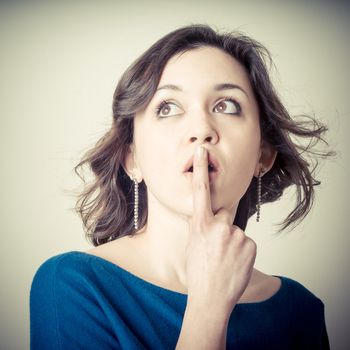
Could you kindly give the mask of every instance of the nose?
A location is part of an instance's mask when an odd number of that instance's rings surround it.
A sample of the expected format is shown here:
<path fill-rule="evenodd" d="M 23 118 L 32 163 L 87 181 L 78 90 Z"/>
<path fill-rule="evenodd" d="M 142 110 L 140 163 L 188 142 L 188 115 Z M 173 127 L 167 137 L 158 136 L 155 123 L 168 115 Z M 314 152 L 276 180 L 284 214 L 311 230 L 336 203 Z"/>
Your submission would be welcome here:
<path fill-rule="evenodd" d="M 196 143 L 200 144 L 208 142 L 211 144 L 216 144 L 218 141 L 219 137 L 216 129 L 212 121 L 209 120 L 207 116 L 203 116 L 200 118 L 196 118 L 192 125 L 189 129 L 189 138 L 188 136 L 189 143 L 193 143 L 198 142 Z"/>

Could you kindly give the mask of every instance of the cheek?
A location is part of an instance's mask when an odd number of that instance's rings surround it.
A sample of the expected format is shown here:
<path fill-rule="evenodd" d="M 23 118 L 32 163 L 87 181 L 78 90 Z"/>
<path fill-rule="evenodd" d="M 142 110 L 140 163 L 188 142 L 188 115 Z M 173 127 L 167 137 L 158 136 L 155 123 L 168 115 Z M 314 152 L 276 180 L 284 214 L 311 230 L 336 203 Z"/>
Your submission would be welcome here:
<path fill-rule="evenodd" d="M 254 125 L 254 128 L 243 130 L 239 130 L 230 136 L 231 141 L 229 144 L 229 153 L 232 154 L 232 161 L 236 166 L 245 168 L 250 165 L 254 168 L 257 160 L 259 156 L 260 144 L 260 129 Z"/>
<path fill-rule="evenodd" d="M 143 140 L 142 146 L 140 146 L 139 151 L 139 155 L 140 159 L 139 164 L 143 175 L 145 179 L 145 181 L 160 182 L 166 181 L 169 176 L 176 171 L 177 167 L 179 170 L 180 168 L 179 164 L 176 164 L 175 155 L 173 147 L 171 147 L 169 142 L 162 142 L 156 141 L 153 139 L 149 138 Z"/>
<path fill-rule="evenodd" d="M 259 158 L 260 140 L 260 133 L 241 133 L 240 136 L 236 135 L 235 142 L 230 143 L 230 148 L 229 152 L 231 160 L 228 169 L 230 169 L 229 180 L 230 184 L 238 189 L 239 187 L 239 191 L 243 191 L 241 194 L 243 195 L 250 183 L 254 174 L 255 168 Z"/>

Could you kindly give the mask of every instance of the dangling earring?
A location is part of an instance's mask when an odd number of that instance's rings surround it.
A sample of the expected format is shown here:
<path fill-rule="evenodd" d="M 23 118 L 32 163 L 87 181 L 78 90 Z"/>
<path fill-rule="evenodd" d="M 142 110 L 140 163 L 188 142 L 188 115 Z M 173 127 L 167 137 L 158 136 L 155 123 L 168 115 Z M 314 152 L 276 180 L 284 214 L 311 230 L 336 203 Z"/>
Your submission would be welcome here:
<path fill-rule="evenodd" d="M 264 173 L 264 169 L 262 167 L 259 172 L 258 179 L 257 197 L 257 202 L 256 207 L 257 211 L 256 222 L 259 222 L 260 218 L 260 214 L 261 196 L 261 178 Z"/>
<path fill-rule="evenodd" d="M 135 230 L 138 230 L 138 217 L 139 199 L 139 194 L 138 189 L 139 185 L 136 179 L 132 175 L 132 179 L 134 183 L 134 226 Z"/>

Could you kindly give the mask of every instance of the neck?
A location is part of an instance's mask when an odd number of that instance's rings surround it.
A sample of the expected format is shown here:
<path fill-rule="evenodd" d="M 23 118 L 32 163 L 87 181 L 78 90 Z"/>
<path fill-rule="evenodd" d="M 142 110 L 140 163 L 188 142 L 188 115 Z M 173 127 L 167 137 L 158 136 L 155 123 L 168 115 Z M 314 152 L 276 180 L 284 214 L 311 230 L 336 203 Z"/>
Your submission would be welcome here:
<path fill-rule="evenodd" d="M 185 264 L 186 260 L 186 249 L 190 232 L 189 222 L 190 216 L 182 213 L 176 212 L 170 208 L 166 207 L 148 192 L 148 210 L 147 225 L 133 238 L 142 241 L 141 245 L 144 249 L 148 261 L 152 270 L 161 280 L 170 281 L 174 281 L 185 289 L 187 285 L 186 278 L 186 268 Z M 232 223 L 235 214 L 233 214 Z"/>

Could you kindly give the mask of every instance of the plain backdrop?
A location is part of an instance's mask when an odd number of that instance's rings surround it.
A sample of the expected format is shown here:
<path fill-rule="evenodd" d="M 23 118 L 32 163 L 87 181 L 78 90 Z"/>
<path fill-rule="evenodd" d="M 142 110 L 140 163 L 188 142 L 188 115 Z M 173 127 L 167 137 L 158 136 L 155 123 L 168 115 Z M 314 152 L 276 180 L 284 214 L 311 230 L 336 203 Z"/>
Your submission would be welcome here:
<path fill-rule="evenodd" d="M 292 208 L 295 200 L 295 192 L 292 187 L 279 202 L 262 206 L 260 223 L 255 223 L 255 216 L 249 221 L 246 233 L 258 243 L 256 267 L 266 273 L 286 276 L 297 280 L 325 302 L 326 322 L 332 349 L 346 349 L 349 342 L 349 232 L 348 228 L 349 168 L 349 61 L 349 6 L 342 2 L 293 1 L 84 1 L 12 1 L 0 3 L 0 83 L 1 221 L 1 298 L 1 350 L 29 349 L 29 292 L 32 279 L 40 264 L 53 255 L 73 250 L 87 250 L 90 246 L 85 239 L 81 220 L 73 210 L 75 199 L 71 192 L 82 184 L 72 170 L 81 157 L 109 128 L 112 118 L 112 96 L 120 76 L 130 64 L 161 36 L 183 25 L 203 23 L 224 31 L 237 29 L 262 42 L 271 51 L 276 67 L 271 73 L 279 94 L 291 113 L 314 113 L 329 126 L 328 142 L 339 155 L 332 160 L 321 162 L 317 175 L 322 184 L 316 188 L 315 203 L 308 217 L 290 233 L 276 238 L 271 236 Z"/>

